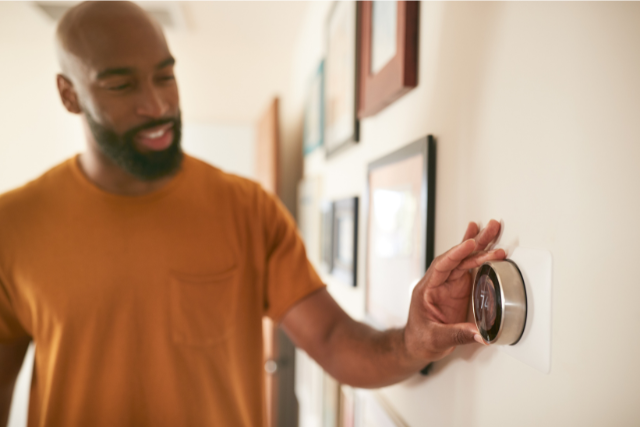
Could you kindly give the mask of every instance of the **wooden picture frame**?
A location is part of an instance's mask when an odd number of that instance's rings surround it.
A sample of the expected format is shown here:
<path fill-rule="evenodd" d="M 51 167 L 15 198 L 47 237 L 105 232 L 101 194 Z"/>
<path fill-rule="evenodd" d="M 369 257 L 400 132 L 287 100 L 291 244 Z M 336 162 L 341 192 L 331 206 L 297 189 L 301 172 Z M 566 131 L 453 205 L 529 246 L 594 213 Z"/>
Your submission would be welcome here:
<path fill-rule="evenodd" d="M 359 123 L 357 115 L 358 103 L 358 62 L 359 49 L 358 16 L 360 7 L 359 2 L 347 1 L 334 2 L 326 24 L 327 43 L 325 63 L 324 62 L 325 84 L 324 119 L 325 123 L 324 142 L 327 158 L 356 143 L 359 139 Z"/>
<path fill-rule="evenodd" d="M 339 415 L 339 427 L 356 427 L 356 398 L 355 391 L 352 387 L 345 385 L 341 385 L 340 390 Z"/>
<path fill-rule="evenodd" d="M 434 257 L 435 193 L 435 139 L 431 136 L 427 136 L 381 158 L 368 165 L 367 187 L 365 203 L 367 227 L 365 312 L 367 320 L 375 326 L 382 328 L 401 327 L 406 324 L 412 289 L 423 276 Z"/>
<path fill-rule="evenodd" d="M 358 197 L 352 197 L 334 202 L 333 213 L 333 239 L 332 262 L 332 275 L 342 282 L 353 287 L 357 286 L 358 222 Z"/>
<path fill-rule="evenodd" d="M 324 119 L 324 61 L 321 61 L 314 74 L 309 87 L 304 116 L 303 147 L 303 155 L 306 156 L 323 145 L 325 128 Z"/>
<path fill-rule="evenodd" d="M 381 1 L 377 2 L 363 1 L 361 6 L 360 21 L 360 31 L 361 47 L 359 59 L 360 81 L 358 118 L 362 119 L 374 115 L 415 87 L 418 82 L 418 65 L 419 1 Z"/>
<path fill-rule="evenodd" d="M 260 117 L 257 124 L 255 164 L 255 179 L 262 185 L 264 189 L 280 197 L 279 189 L 280 181 L 280 160 L 279 156 L 280 144 L 279 119 L 279 99 L 276 97 L 271 100 L 267 108 Z"/>

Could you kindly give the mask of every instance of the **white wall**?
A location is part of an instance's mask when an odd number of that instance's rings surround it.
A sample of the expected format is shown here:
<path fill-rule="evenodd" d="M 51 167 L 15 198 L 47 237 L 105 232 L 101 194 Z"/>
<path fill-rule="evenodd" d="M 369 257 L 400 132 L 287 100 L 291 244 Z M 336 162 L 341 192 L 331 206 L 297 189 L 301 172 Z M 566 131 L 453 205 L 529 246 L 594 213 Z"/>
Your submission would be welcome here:
<path fill-rule="evenodd" d="M 230 125 L 186 123 L 184 128 L 182 141 L 185 152 L 222 169 L 227 172 L 253 179 L 255 175 L 254 165 L 255 161 L 255 130 L 253 125 Z"/>
<path fill-rule="evenodd" d="M 464 347 L 437 365 L 430 377 L 416 377 L 382 392 L 411 426 L 443 426 L 638 425 L 640 417 L 637 401 L 640 391 L 640 341 L 633 336 L 640 323 L 637 305 L 640 295 L 635 265 L 640 256 L 640 128 L 640 5 L 636 3 L 421 3 L 419 86 L 376 116 L 362 121 L 361 143 L 328 161 L 319 152 L 305 159 L 304 176 L 322 175 L 325 197 L 333 199 L 365 193 L 366 164 L 429 133 L 437 137 L 436 249 L 439 254 L 460 241 L 467 222 L 503 218 L 506 226 L 502 241 L 507 244 L 548 249 L 554 256 L 551 374 L 544 375 L 494 348 Z M 323 54 L 324 24 L 329 5 L 315 2 L 308 12 L 293 59 L 286 128 L 298 127 L 307 83 Z M 359 286 L 354 291 L 330 284 L 330 292 L 355 316 L 363 314 L 364 251 L 360 251 Z"/>

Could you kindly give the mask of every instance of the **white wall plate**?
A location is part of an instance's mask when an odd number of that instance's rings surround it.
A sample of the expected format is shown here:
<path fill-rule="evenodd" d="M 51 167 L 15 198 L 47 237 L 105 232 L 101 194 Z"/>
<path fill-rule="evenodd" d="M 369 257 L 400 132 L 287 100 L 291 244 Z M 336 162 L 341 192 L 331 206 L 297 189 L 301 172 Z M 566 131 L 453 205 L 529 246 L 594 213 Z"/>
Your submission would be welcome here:
<path fill-rule="evenodd" d="M 508 258 L 516 263 L 524 279 L 527 299 L 527 318 L 524 332 L 519 342 L 513 346 L 507 345 L 498 347 L 504 352 L 532 367 L 546 374 L 550 373 L 551 361 L 551 298 L 552 276 L 552 258 L 551 253 L 545 250 L 517 247 Z"/>

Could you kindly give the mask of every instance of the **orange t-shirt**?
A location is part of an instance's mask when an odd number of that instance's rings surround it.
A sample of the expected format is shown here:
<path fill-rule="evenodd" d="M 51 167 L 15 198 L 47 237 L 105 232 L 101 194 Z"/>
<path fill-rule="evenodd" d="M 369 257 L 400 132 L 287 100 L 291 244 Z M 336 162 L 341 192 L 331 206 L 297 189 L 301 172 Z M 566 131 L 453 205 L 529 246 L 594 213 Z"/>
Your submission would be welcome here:
<path fill-rule="evenodd" d="M 266 315 L 277 321 L 298 300 L 324 286 L 307 259 L 294 222 L 280 203 L 251 181 L 225 173 L 186 155 L 180 172 L 158 192 L 138 197 L 114 195 L 100 190 L 87 180 L 72 158 L 23 187 L 0 196 L 0 343 L 30 335 L 37 346 L 29 412 L 29 426 L 262 426 L 263 375 L 261 318 Z"/>

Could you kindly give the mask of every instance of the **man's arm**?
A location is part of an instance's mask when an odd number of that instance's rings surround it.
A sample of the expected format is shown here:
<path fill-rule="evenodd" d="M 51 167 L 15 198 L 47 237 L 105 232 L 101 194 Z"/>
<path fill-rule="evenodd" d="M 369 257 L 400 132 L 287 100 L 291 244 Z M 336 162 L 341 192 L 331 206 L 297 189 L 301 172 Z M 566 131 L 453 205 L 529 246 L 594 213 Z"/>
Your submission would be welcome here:
<path fill-rule="evenodd" d="M 31 339 L 24 339 L 11 343 L 0 343 L 0 426 L 7 426 L 13 392 L 16 380 L 23 362 L 30 340 Z"/>
<path fill-rule="evenodd" d="M 477 267 L 486 261 L 505 258 L 504 250 L 486 252 L 485 248 L 499 234 L 500 224 L 492 220 L 483 231 L 479 233 L 476 223 L 469 224 L 463 243 L 436 258 L 413 292 L 408 322 L 404 328 L 384 331 L 378 331 L 349 317 L 325 290 L 318 291 L 295 305 L 282 319 L 282 327 L 296 345 L 304 350 L 338 381 L 358 387 L 369 388 L 380 387 L 398 382 L 412 375 L 431 362 L 440 359 L 453 351 L 456 346 L 473 342 L 478 332 L 474 324 L 465 323 L 472 283 L 469 269 Z"/>

